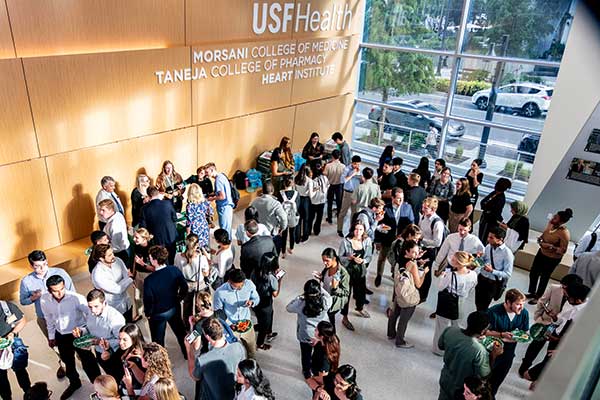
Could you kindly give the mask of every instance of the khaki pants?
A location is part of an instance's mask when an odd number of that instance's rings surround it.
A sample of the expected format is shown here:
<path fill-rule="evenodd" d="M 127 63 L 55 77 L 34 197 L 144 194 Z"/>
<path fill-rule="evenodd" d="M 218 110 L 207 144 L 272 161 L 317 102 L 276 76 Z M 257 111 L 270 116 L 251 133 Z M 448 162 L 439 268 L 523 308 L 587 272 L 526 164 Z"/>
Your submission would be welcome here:
<path fill-rule="evenodd" d="M 144 280 L 150 273 L 142 272 L 137 271 L 135 278 L 134 299 L 134 307 L 136 318 L 144 315 L 143 296 L 144 292 L 143 290 Z"/>
<path fill-rule="evenodd" d="M 48 335 L 47 324 L 45 319 L 40 317 L 37 317 L 37 321 L 36 319 L 37 324 L 45 337 L 48 339 Z M 57 354 L 59 364 L 61 364 L 60 354 L 59 356 L 58 348 L 56 346 L 51 349 Z"/>
<path fill-rule="evenodd" d="M 244 346 L 246 350 L 248 358 L 255 358 L 257 348 L 255 331 L 252 325 L 251 329 L 243 333 L 234 332 L 234 334 L 241 342 Z"/>
<path fill-rule="evenodd" d="M 341 209 L 337 218 L 337 231 L 342 232 L 343 230 L 344 222 L 346 215 L 351 208 L 353 213 L 356 207 L 352 206 L 352 192 L 344 191 L 343 192 Z"/>

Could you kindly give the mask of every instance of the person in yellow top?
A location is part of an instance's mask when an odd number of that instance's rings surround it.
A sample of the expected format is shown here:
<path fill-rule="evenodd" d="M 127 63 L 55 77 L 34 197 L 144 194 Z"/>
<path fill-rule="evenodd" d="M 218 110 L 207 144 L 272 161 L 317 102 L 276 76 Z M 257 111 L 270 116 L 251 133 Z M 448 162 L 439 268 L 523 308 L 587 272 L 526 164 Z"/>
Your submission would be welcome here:
<path fill-rule="evenodd" d="M 549 222 L 542 235 L 537 239 L 540 247 L 534 259 L 530 272 L 529 292 L 526 297 L 530 299 L 529 304 L 537 304 L 537 300 L 543 295 L 553 271 L 560 262 L 567 249 L 570 238 L 570 234 L 566 224 L 573 216 L 573 211 L 569 208 L 556 213 Z"/>

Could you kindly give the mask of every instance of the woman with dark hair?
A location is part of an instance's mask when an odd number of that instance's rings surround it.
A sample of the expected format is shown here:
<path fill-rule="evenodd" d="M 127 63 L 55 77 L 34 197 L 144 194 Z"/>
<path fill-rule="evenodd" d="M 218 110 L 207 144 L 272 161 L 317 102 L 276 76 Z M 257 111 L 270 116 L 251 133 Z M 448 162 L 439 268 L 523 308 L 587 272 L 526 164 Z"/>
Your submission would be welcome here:
<path fill-rule="evenodd" d="M 309 229 L 309 234 L 311 229 L 314 235 L 317 236 L 320 234 L 322 220 L 325 204 L 327 200 L 327 192 L 330 185 L 327 177 L 323 173 L 323 163 L 318 159 L 313 165 L 313 177 L 310 193 L 310 198 L 309 223 L 308 221 Z"/>
<path fill-rule="evenodd" d="M 298 208 L 299 218 L 295 233 L 295 239 L 297 244 L 308 240 L 311 232 L 310 221 L 310 210 L 311 202 L 310 198 L 313 185 L 312 176 L 312 170 L 307 166 L 305 165 L 300 168 L 295 178 L 295 188 L 299 195 L 300 199 L 300 207 Z"/>
<path fill-rule="evenodd" d="M 311 344 L 315 333 L 315 328 L 319 322 L 327 320 L 328 317 L 327 312 L 331 307 L 332 300 L 330 295 L 321 287 L 321 283 L 315 279 L 310 279 L 304 285 L 304 293 L 291 301 L 285 308 L 288 312 L 297 314 L 297 325 L 296 334 L 297 338 L 300 343 L 301 353 L 301 361 L 303 374 L 306 380 L 312 376 L 311 365 L 313 348 Z"/>
<path fill-rule="evenodd" d="M 421 157 L 418 166 L 411 172 L 418 174 L 420 177 L 419 186 L 426 188 L 431 180 L 431 173 L 429 170 L 429 157 Z"/>
<path fill-rule="evenodd" d="M 134 390 L 139 390 L 143 383 L 146 369 L 143 367 L 141 359 L 143 352 L 143 345 L 146 343 L 141 329 L 135 323 L 130 323 L 123 326 L 119 331 L 119 347 L 115 354 L 121 361 L 124 367 L 127 368 L 132 378 L 132 385 Z M 119 380 L 122 377 L 114 377 Z"/>
<path fill-rule="evenodd" d="M 338 369 L 341 351 L 339 339 L 332 324 L 326 321 L 322 321 L 316 326 L 313 342 L 312 372 L 313 376 L 305 381 L 314 393 L 314 399 L 318 399 L 325 391 L 323 387 L 325 379 L 330 378 L 331 379 Z"/>
<path fill-rule="evenodd" d="M 506 230 L 511 229 L 518 233 L 518 239 L 521 243 L 518 249 L 514 250 L 514 254 L 518 250 L 522 249 L 528 241 L 530 224 L 527 215 L 528 211 L 528 207 L 526 203 L 522 201 L 516 200 L 511 203 L 510 206 L 512 216 L 506 224 L 500 223 L 501 227 Z"/>
<path fill-rule="evenodd" d="M 336 328 L 335 319 L 336 314 L 340 311 L 349 300 L 350 290 L 350 278 L 348 273 L 341 263 L 341 262 L 334 248 L 326 248 L 322 253 L 322 260 L 325 268 L 319 273 L 318 271 L 313 271 L 313 276 L 317 279 L 322 282 L 323 288 L 332 296 L 332 304 L 328 312 L 329 320 L 333 327 L 334 332 Z"/>
<path fill-rule="evenodd" d="M 480 170 L 480 166 L 482 165 L 483 161 L 482 159 L 474 159 L 469 170 L 465 176 L 468 181 L 469 185 L 469 189 L 471 194 L 471 203 L 474 209 L 475 209 L 479 194 L 478 190 L 478 186 L 482 183 L 484 175 Z M 471 213 L 470 218 L 473 223 L 473 213 Z"/>
<path fill-rule="evenodd" d="M 326 379 L 324 383 L 325 392 L 329 395 L 329 399 L 334 400 L 364 400 L 359 387 L 358 387 L 356 378 L 357 374 L 355 368 L 348 364 L 346 364 L 339 367 L 335 375 L 332 376 L 333 379 Z M 326 397 L 321 397 L 322 399 Z"/>
<path fill-rule="evenodd" d="M 322 160 L 324 152 L 324 146 L 320 143 L 319 139 L 319 135 L 317 132 L 313 132 L 310 136 L 310 138 L 303 148 L 302 152 L 302 156 L 307 162 L 310 167 L 314 171 L 316 161 Z"/>
<path fill-rule="evenodd" d="M 434 163 L 434 167 L 431 179 L 431 183 L 440 178 L 442 171 L 446 166 L 446 163 L 444 159 L 440 158 L 437 158 Z"/>
<path fill-rule="evenodd" d="M 391 166 L 391 161 L 394 157 L 395 151 L 395 149 L 393 145 L 387 145 L 384 149 L 379 159 L 379 165 L 377 169 L 377 175 L 380 176 L 383 174 L 382 170 L 383 168 L 383 164 L 387 161 L 385 160 L 389 160 Z"/>
<path fill-rule="evenodd" d="M 286 251 L 288 238 L 289 236 L 289 254 L 292 254 L 296 241 L 296 228 L 299 223 L 299 212 L 301 204 L 300 194 L 294 188 L 294 182 L 291 176 L 287 176 L 283 178 L 283 186 L 278 197 L 288 217 L 287 219 L 288 225 L 281 233 L 282 248 L 281 253 L 282 258 L 286 258 Z"/>
<path fill-rule="evenodd" d="M 256 221 L 258 226 L 258 231 L 255 235 L 262 236 L 271 236 L 271 233 L 267 227 L 263 224 L 258 222 L 258 213 L 255 207 L 250 206 L 245 209 L 244 214 L 244 223 L 240 223 L 237 228 L 235 232 L 235 237 L 239 246 L 240 246 L 250 240 L 250 237 L 247 236 L 245 228 L 245 222 L 251 220 Z"/>
<path fill-rule="evenodd" d="M 278 256 L 274 253 L 268 252 L 262 255 L 258 268 L 253 271 L 250 278 L 255 285 L 260 298 L 258 305 L 253 308 L 257 319 L 257 324 L 254 329 L 258 332 L 256 344 L 258 349 L 269 350 L 271 345 L 265 343 L 265 339 L 269 338 L 271 339 L 277 336 L 277 332 L 272 332 L 273 318 L 273 299 L 279 295 L 281 288 L 281 280 L 282 276 L 278 279 L 276 275 L 279 268 Z"/>
<path fill-rule="evenodd" d="M 175 171 L 173 163 L 167 159 L 163 163 L 161 171 L 156 180 L 156 186 L 161 194 L 163 194 L 166 199 L 170 199 L 173 203 L 174 207 L 177 212 L 182 212 L 184 183 L 180 174 Z"/>
<path fill-rule="evenodd" d="M 237 384 L 235 400 L 274 400 L 275 397 L 271 389 L 269 379 L 263 374 L 262 370 L 256 361 L 252 359 L 247 359 L 239 362 L 236 375 L 236 382 Z"/>
<path fill-rule="evenodd" d="M 528 304 L 537 304 L 537 300 L 543 295 L 553 271 L 560 262 L 567 249 L 570 238 L 570 233 L 565 224 L 573 217 L 573 210 L 568 208 L 556 213 L 549 222 L 542 234 L 537 240 L 540 247 L 533 261 L 529 276 L 530 278 L 528 293 L 526 297 L 532 300 Z"/>
<path fill-rule="evenodd" d="M 459 178 L 456 182 L 456 187 L 455 194 L 452 196 L 450 209 L 448 222 L 448 226 L 450 233 L 455 233 L 458 229 L 459 222 L 465 218 L 470 218 L 473 211 L 473 205 L 471 202 L 471 193 L 468 179 L 464 178 Z"/>
<path fill-rule="evenodd" d="M 371 240 L 366 232 L 367 230 L 362 221 L 356 220 L 352 225 L 348 235 L 341 241 L 339 252 L 339 256 L 342 264 L 349 273 L 350 281 L 350 293 L 354 290 L 354 295 L 357 313 L 364 318 L 370 318 L 370 314 L 363 308 L 366 303 L 366 281 L 367 267 L 371 261 L 373 248 Z M 354 331 L 354 327 L 348 318 L 349 299 L 342 309 L 341 313 L 343 317 L 342 324 L 349 330 Z"/>
<path fill-rule="evenodd" d="M 452 180 L 451 169 L 448 167 L 444 167 L 441 171 L 439 178 L 434 180 L 429 187 L 428 190 L 429 195 L 438 199 L 438 207 L 436 212 L 445 223 L 448 221 L 450 208 L 449 201 L 454 195 L 454 191 L 455 189 Z"/>
<path fill-rule="evenodd" d="M 498 226 L 503 220 L 502 212 L 506 202 L 505 192 L 511 188 L 512 184 L 510 180 L 506 178 L 499 178 L 496 183 L 493 191 L 481 200 L 481 206 L 482 212 L 479 224 L 479 232 L 478 236 L 483 243 L 487 243 L 488 234 L 491 228 Z"/>
<path fill-rule="evenodd" d="M 273 150 L 271 158 L 271 180 L 275 189 L 274 194 L 278 195 L 280 190 L 283 177 L 286 176 L 293 175 L 295 169 L 293 156 L 291 148 L 291 139 L 288 137 L 282 137 L 279 146 Z"/>
<path fill-rule="evenodd" d="M 209 277 L 209 281 L 211 282 L 211 286 L 216 290 L 226 279 L 225 278 L 228 271 L 233 268 L 234 256 L 228 232 L 223 229 L 217 229 L 213 234 L 215 240 L 217 244 L 217 248 L 212 255 L 205 249 L 201 248 L 202 254 L 208 258 L 212 267 Z M 211 253 L 214 251 L 211 248 Z"/>
<path fill-rule="evenodd" d="M 403 243 L 408 240 L 412 240 L 419 243 L 422 238 L 422 232 L 419 226 L 415 224 L 409 224 L 402 232 L 398 238 L 392 242 L 391 250 L 388 254 L 388 261 L 392 267 L 392 272 L 395 270 L 396 264 L 400 263 L 400 267 L 403 267 L 405 263 L 404 258 L 404 253 L 402 250 Z"/>
<path fill-rule="evenodd" d="M 492 400 L 493 398 L 491 390 L 489 385 L 487 381 L 478 377 L 470 376 L 465 379 L 463 386 L 462 397 L 465 400 Z"/>

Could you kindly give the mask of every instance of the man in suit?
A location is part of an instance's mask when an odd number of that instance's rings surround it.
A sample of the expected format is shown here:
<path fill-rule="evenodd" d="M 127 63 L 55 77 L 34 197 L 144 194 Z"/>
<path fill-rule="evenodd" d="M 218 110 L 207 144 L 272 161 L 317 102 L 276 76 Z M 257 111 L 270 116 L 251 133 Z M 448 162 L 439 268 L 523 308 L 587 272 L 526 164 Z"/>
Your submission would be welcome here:
<path fill-rule="evenodd" d="M 387 256 L 391 248 L 392 243 L 396 238 L 410 224 L 414 223 L 415 220 L 412 207 L 408 203 L 404 202 L 404 194 L 402 188 L 396 187 L 391 191 L 392 201 L 384 207 L 384 216 L 379 226 L 387 225 L 388 230 L 378 229 L 375 234 L 375 244 L 379 254 L 377 262 L 377 275 L 374 282 L 376 287 L 380 286 Z"/>
<path fill-rule="evenodd" d="M 186 296 L 188 292 L 188 284 L 180 270 L 173 265 L 166 265 L 169 255 L 165 247 L 156 245 L 149 248 L 149 259 L 155 271 L 145 278 L 143 299 L 144 307 L 144 313 L 148 319 L 152 340 L 164 347 L 167 322 L 173 331 L 185 358 L 187 355 L 184 340 L 186 329 L 181 316 L 181 302 Z"/>
<path fill-rule="evenodd" d="M 258 235 L 258 225 L 256 221 L 252 220 L 248 220 L 244 225 L 246 233 L 250 239 L 250 240 L 241 245 L 240 264 L 241 269 L 247 277 L 251 276 L 252 272 L 256 270 L 259 266 L 260 261 L 263 255 L 268 252 L 273 252 L 274 254 L 278 254 L 275 244 L 271 236 L 262 235 Z"/>
<path fill-rule="evenodd" d="M 140 227 L 145 227 L 154 237 L 154 243 L 165 247 L 168 251 L 168 262 L 173 265 L 176 249 L 177 230 L 176 225 L 177 217 L 176 212 L 171 201 L 164 201 L 160 199 L 160 193 L 156 187 L 149 187 L 147 192 L 151 199 L 142 209 L 140 223 Z"/>

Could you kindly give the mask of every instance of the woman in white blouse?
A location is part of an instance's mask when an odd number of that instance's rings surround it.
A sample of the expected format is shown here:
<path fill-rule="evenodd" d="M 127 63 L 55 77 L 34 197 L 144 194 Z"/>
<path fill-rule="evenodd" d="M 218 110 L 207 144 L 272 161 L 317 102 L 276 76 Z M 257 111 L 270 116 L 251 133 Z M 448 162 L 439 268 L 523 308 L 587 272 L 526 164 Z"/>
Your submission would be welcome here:
<path fill-rule="evenodd" d="M 210 258 L 211 269 L 209 275 L 209 280 L 213 289 L 217 289 L 225 280 L 226 274 L 233 266 L 234 256 L 233 249 L 231 245 L 231 240 L 227 231 L 223 229 L 217 229 L 214 233 L 214 237 L 217 244 L 217 249 L 215 250 L 211 249 L 211 255 L 203 248 L 201 248 L 202 254 Z"/>
<path fill-rule="evenodd" d="M 210 268 L 208 259 L 205 254 L 201 254 L 199 243 L 199 237 L 195 234 L 189 234 L 186 239 L 186 248 L 183 252 L 176 254 L 174 262 L 175 266 L 180 269 L 188 284 L 188 293 L 183 301 L 183 320 L 187 322 L 189 318 L 193 313 L 193 308 L 194 298 L 197 292 L 201 290 L 205 290 L 207 286 L 204 278 L 208 276 Z"/>
<path fill-rule="evenodd" d="M 269 380 L 263 373 L 260 367 L 256 361 L 252 359 L 247 359 L 239 362 L 236 374 L 236 382 L 237 384 L 235 400 L 274 400 L 275 397 L 271 389 Z"/>
<path fill-rule="evenodd" d="M 304 165 L 300 169 L 295 179 L 295 188 L 300 197 L 300 206 L 298 209 L 299 217 L 299 221 L 296 226 L 295 239 L 297 244 L 308 240 L 311 232 L 310 221 L 310 210 L 311 202 L 310 198 L 312 189 L 314 183 L 312 179 L 312 171 L 308 166 Z"/>
<path fill-rule="evenodd" d="M 131 274 L 126 267 L 122 260 L 116 257 L 110 245 L 100 244 L 94 247 L 92 254 L 93 259 L 98 261 L 92 272 L 91 278 L 94 287 L 101 290 L 105 293 L 107 304 L 113 307 L 123 315 L 128 323 L 132 321 L 132 302 L 131 298 L 127 292 L 128 288 L 134 283 Z"/>
<path fill-rule="evenodd" d="M 477 273 L 469 268 L 473 265 L 474 257 L 472 254 L 462 251 L 457 251 L 451 258 L 451 268 L 446 269 L 442 274 L 438 286 L 439 292 L 447 290 L 454 294 L 458 295 L 458 304 L 459 318 L 455 320 L 451 320 L 437 315 L 432 349 L 435 355 L 443 355 L 443 351 L 439 349 L 438 344 L 439 338 L 444 330 L 450 326 L 457 326 L 461 318 L 464 304 L 464 299 L 466 299 L 477 283 Z M 457 278 L 454 280 L 453 275 Z"/>

